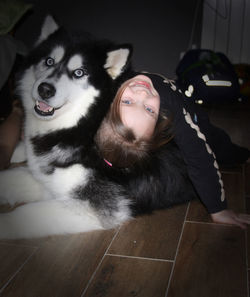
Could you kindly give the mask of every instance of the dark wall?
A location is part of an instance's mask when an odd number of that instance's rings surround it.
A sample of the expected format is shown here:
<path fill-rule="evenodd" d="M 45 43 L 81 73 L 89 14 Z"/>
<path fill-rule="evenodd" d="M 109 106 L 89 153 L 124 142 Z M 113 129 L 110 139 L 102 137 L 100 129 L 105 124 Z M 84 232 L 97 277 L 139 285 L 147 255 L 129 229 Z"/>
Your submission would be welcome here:
<path fill-rule="evenodd" d="M 175 77 L 175 70 L 179 60 L 181 52 L 185 51 L 194 43 L 199 46 L 201 21 L 202 0 L 130 0 L 126 1 L 112 0 L 79 0 L 73 1 L 63 0 L 45 0 L 41 1 L 31 0 L 26 2 L 34 4 L 32 12 L 26 16 L 22 23 L 17 30 L 17 37 L 29 45 L 37 38 L 43 18 L 48 12 L 52 14 L 60 24 L 62 24 L 71 29 L 77 29 L 81 28 L 99 38 L 108 38 L 119 43 L 132 43 L 134 47 L 133 63 L 137 70 L 143 70 L 161 73 L 169 77 Z"/>

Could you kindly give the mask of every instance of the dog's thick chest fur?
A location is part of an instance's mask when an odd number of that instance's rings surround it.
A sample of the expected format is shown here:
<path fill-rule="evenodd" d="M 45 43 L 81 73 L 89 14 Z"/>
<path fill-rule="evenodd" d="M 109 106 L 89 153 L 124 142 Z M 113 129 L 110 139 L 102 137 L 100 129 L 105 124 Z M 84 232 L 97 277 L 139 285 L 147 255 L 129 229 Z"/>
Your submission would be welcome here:
<path fill-rule="evenodd" d="M 69 199 L 78 198 L 76 193 L 76 189 L 84 186 L 88 181 L 89 177 L 91 173 L 91 170 L 86 168 L 79 163 L 72 162 L 73 156 L 79 153 L 79 148 L 72 149 L 74 148 L 63 149 L 58 146 L 53 147 L 51 151 L 44 154 L 39 155 L 39 156 L 35 154 L 32 143 L 28 142 L 26 146 L 28 150 L 28 165 L 30 170 L 32 174 L 39 182 L 43 184 L 48 191 L 52 196 L 53 199 Z"/>

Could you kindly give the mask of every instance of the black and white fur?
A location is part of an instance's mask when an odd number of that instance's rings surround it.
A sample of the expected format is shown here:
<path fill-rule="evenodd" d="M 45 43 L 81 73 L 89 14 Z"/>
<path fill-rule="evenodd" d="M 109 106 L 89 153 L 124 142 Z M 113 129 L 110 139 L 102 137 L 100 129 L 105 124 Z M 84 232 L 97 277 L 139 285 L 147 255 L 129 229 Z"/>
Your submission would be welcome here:
<path fill-rule="evenodd" d="M 142 166 L 121 170 L 109 167 L 102 159 L 94 142 L 94 137 L 99 126 L 104 117 L 121 82 L 125 80 L 130 72 L 129 63 L 131 55 L 130 45 L 117 46 L 107 43 L 93 41 L 86 36 L 76 35 L 72 36 L 57 26 L 52 17 L 47 17 L 42 28 L 41 36 L 27 59 L 19 83 L 19 90 L 25 111 L 24 136 L 25 149 L 20 145 L 14 155 L 15 162 L 24 151 L 29 166 L 10 169 L 0 173 L 0 203 L 13 205 L 23 203 L 12 211 L 0 214 L 0 238 L 27 238 L 89 231 L 97 229 L 112 228 L 128 220 L 136 214 L 150 211 L 157 208 L 163 208 L 182 201 L 182 192 L 186 193 L 186 199 L 193 193 L 190 185 L 186 180 L 186 173 L 182 171 L 183 163 L 174 145 L 170 145 L 167 156 L 163 151 L 153 157 Z M 168 158 L 169 162 L 162 163 L 162 158 Z"/>

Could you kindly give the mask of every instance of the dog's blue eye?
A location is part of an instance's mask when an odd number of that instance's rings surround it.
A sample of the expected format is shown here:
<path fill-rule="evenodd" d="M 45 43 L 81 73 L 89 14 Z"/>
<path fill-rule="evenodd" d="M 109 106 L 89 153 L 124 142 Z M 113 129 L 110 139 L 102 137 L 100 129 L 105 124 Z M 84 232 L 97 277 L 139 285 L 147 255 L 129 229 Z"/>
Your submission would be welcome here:
<path fill-rule="evenodd" d="M 53 58 L 49 57 L 45 60 L 45 64 L 50 67 L 51 66 L 53 66 L 55 62 Z"/>
<path fill-rule="evenodd" d="M 73 74 L 75 78 L 79 78 L 83 76 L 85 73 L 86 72 L 82 69 L 76 69 L 73 73 Z"/>

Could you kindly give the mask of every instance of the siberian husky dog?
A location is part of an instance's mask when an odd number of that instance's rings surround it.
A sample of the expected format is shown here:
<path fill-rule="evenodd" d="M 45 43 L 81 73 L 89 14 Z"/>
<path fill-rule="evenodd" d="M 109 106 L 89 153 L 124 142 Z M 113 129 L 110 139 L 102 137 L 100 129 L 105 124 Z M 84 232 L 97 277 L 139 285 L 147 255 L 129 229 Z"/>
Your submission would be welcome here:
<path fill-rule="evenodd" d="M 120 82 L 128 69 L 132 49 L 130 45 L 116 46 L 107 42 L 97 42 L 84 35 L 79 34 L 71 35 L 57 25 L 51 16 L 47 16 L 41 30 L 41 34 L 34 48 L 26 59 L 18 87 L 25 113 L 24 134 L 24 146 L 20 145 L 14 155 L 14 159 L 21 161 L 21 154 L 25 151 L 28 167 L 19 167 L 0 172 L 0 204 L 21 205 L 10 212 L 0 214 L 0 238 L 25 238 L 85 231 L 113 227 L 128 219 L 131 215 L 128 198 L 119 186 L 112 187 L 108 181 L 101 183 L 96 181 L 93 188 L 94 170 L 88 164 L 91 158 L 94 136 L 102 120 L 106 114 L 117 90 Z"/>
<path fill-rule="evenodd" d="M 172 142 L 148 159 L 143 165 L 122 169 L 108 166 L 102 157 L 95 143 L 95 136 L 101 123 L 108 111 L 111 103 L 121 83 L 130 77 L 133 73 L 130 63 L 132 51 L 131 45 L 116 46 L 108 42 L 97 42 L 81 34 L 71 35 L 58 26 L 49 15 L 45 21 L 38 41 L 26 60 L 19 82 L 19 91 L 25 111 L 24 134 L 24 146 L 19 145 L 13 157 L 15 162 L 27 158 L 27 167 L 19 167 L 0 172 L 0 204 L 9 204 L 16 207 L 12 211 L 0 214 L 0 238 L 31 238 L 59 234 L 68 234 L 115 227 L 135 216 L 156 209 L 169 207 L 175 204 L 190 200 L 194 195 L 193 188 L 188 178 L 185 165 L 176 145 Z M 21 158 L 23 151 L 27 157 Z"/>

